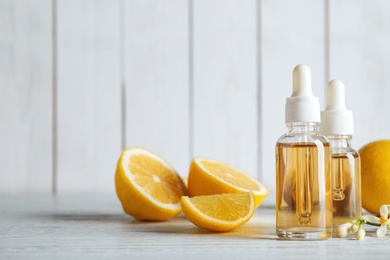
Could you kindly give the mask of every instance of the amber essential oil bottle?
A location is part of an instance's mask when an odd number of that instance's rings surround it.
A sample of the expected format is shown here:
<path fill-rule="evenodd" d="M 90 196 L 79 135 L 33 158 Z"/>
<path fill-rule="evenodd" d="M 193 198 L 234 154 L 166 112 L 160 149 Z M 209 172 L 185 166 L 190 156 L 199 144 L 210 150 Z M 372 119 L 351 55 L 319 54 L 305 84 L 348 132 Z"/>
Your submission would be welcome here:
<path fill-rule="evenodd" d="M 353 121 L 353 116 L 352 112 L 346 109 L 345 102 L 345 86 L 340 80 L 333 80 L 328 83 L 327 90 L 327 103 L 326 110 L 321 112 L 321 119 L 320 132 L 325 135 L 330 141 L 332 150 L 331 159 L 332 187 L 333 191 L 332 195 L 333 203 L 333 227 L 335 228 L 339 225 L 360 218 L 362 213 L 361 190 L 360 163 L 359 153 L 351 147 L 351 140 L 354 132 Z"/>
<path fill-rule="evenodd" d="M 276 142 L 276 231 L 279 239 L 296 240 L 320 240 L 330 238 L 332 234 L 332 201 L 330 163 L 331 150 L 329 140 L 319 132 L 320 116 L 319 98 L 313 96 L 311 86 L 311 71 L 306 65 L 297 65 L 293 72 L 293 93 L 286 101 L 286 125 L 289 131 Z"/>

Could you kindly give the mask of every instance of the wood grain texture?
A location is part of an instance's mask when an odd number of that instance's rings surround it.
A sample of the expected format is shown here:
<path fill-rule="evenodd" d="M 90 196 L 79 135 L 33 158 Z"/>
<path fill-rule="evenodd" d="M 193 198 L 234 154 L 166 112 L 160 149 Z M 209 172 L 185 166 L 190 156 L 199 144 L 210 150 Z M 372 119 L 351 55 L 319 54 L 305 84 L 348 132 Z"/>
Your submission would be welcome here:
<path fill-rule="evenodd" d="M 262 138 L 260 141 L 262 145 L 262 173 L 263 179 L 268 188 L 275 191 L 275 144 L 279 137 L 287 131 L 285 127 L 285 100 L 292 94 L 292 71 L 297 64 L 306 64 L 312 69 L 312 85 L 314 95 L 320 98 L 321 108 L 324 106 L 326 81 L 325 76 L 325 20 L 324 16 L 325 12 L 324 2 L 307 0 L 285 1 L 279 1 L 263 0 L 261 7 L 261 60 L 262 64 L 261 79 L 261 95 Z"/>
<path fill-rule="evenodd" d="M 123 213 L 119 201 L 113 196 L 33 197 L 10 197 L 0 197 L 0 259 L 7 259 L 108 259 L 270 259 L 341 259 L 365 259 L 387 259 L 390 252 L 390 235 L 380 239 L 376 237 L 376 228 L 367 228 L 365 241 L 357 241 L 352 234 L 346 238 L 334 238 L 324 241 L 282 241 L 276 239 L 275 230 L 275 206 L 262 205 L 249 222 L 240 227 L 229 232 L 214 233 L 203 230 L 190 223 L 182 214 L 166 222 L 138 222 Z"/>
<path fill-rule="evenodd" d="M 120 65 L 119 22 L 119 1 L 100 1 L 96 0 L 74 1 L 59 1 L 57 6 L 58 64 L 58 113 L 57 117 L 58 127 L 58 193 L 76 192 L 80 193 L 91 192 L 113 192 L 115 167 L 121 151 Z"/>
<path fill-rule="evenodd" d="M 257 81 L 256 16 L 256 0 L 241 1 L 229 0 L 201 0 L 193 2 L 193 51 L 194 121 L 194 133 L 193 140 L 195 156 L 209 157 L 229 163 L 245 171 L 251 175 L 257 177 Z"/>
<path fill-rule="evenodd" d="M 52 4 L 50 0 L 28 1 L 14 1 L 0 1 L 0 123 L 0 193 L 50 193 L 52 186 L 52 75 Z"/>
<path fill-rule="evenodd" d="M 126 97 L 126 146 L 142 146 L 158 154 L 168 161 L 183 176 L 187 176 L 190 162 L 189 147 L 189 66 L 188 17 L 188 1 L 175 0 L 163 1 L 153 0 L 141 1 L 133 0 L 125 2 L 124 36 Z"/>
<path fill-rule="evenodd" d="M 336 1 L 330 0 L 330 7 L 329 31 L 330 39 L 330 79 L 340 79 L 346 84 L 346 107 L 354 112 L 355 132 L 352 145 L 357 149 L 372 141 L 390 138 L 390 123 L 388 119 L 390 108 L 390 37 L 390 27 L 389 22 L 390 2 L 385 0 L 365 1 Z"/>

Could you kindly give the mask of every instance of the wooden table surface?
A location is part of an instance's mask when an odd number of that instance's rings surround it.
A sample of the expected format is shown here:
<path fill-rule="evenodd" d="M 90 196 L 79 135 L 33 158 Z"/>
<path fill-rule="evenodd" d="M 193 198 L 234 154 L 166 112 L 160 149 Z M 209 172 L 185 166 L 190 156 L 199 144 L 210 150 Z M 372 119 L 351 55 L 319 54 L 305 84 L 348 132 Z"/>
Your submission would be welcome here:
<path fill-rule="evenodd" d="M 358 242 L 353 235 L 346 239 L 334 238 L 324 241 L 288 241 L 278 240 L 275 234 L 275 211 L 273 205 L 262 205 L 248 223 L 232 231 L 224 233 L 211 233 L 194 226 L 181 214 L 170 221 L 157 223 L 153 222 L 139 222 L 123 213 L 119 202 L 115 196 L 90 196 L 81 196 L 40 197 L 34 196 L 6 196 L 0 197 L 0 259 L 72 259 L 76 258 L 111 259 L 117 258 L 138 259 L 291 259 L 390 259 L 390 234 L 383 238 L 377 238 L 374 228 L 368 229 L 366 239 Z"/>

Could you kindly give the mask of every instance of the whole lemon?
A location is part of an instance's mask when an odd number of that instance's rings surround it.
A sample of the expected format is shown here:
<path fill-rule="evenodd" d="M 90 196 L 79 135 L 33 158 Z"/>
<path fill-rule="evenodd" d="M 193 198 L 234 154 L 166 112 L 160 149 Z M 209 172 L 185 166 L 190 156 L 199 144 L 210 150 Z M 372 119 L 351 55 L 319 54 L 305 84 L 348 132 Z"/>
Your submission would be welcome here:
<path fill-rule="evenodd" d="M 378 215 L 380 208 L 384 204 L 390 204 L 390 140 L 379 140 L 368 144 L 361 148 L 359 151 L 361 158 L 361 172 L 362 204 L 365 209 L 372 213 Z"/>

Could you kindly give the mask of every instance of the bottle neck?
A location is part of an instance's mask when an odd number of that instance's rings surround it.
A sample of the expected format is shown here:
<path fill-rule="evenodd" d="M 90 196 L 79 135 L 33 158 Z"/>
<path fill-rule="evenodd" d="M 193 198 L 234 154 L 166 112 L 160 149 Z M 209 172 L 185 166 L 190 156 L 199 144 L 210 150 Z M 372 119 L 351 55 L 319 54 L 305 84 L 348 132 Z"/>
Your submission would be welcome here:
<path fill-rule="evenodd" d="M 348 148 L 351 146 L 351 142 L 352 136 L 350 135 L 330 135 L 326 137 L 329 139 L 332 148 Z"/>
<path fill-rule="evenodd" d="M 313 134 L 318 133 L 319 129 L 319 123 L 315 122 L 294 122 L 290 123 L 286 123 L 286 127 L 288 128 L 288 134 Z"/>

